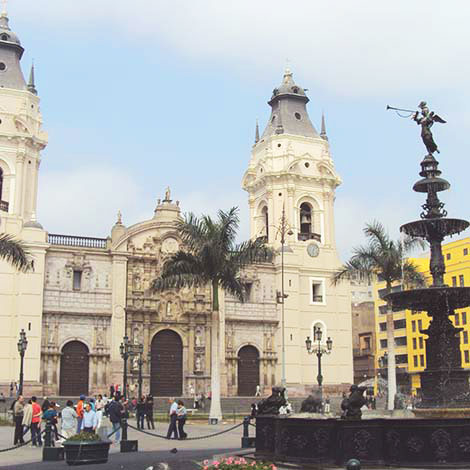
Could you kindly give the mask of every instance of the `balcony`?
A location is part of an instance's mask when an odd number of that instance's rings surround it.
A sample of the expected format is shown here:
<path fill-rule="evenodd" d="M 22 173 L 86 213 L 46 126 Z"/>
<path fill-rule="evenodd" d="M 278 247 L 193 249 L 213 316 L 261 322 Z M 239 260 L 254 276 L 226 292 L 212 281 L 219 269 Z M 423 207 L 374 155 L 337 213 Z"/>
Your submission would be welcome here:
<path fill-rule="evenodd" d="M 316 241 L 321 242 L 321 235 L 316 233 L 304 233 L 300 232 L 299 234 L 298 232 L 298 240 L 301 241 L 315 240 Z"/>
<path fill-rule="evenodd" d="M 0 211 L 7 212 L 8 212 L 9 208 L 9 202 L 0 200 Z"/>
<path fill-rule="evenodd" d="M 63 235 L 55 234 L 48 234 L 48 242 L 52 245 L 70 246 L 75 247 L 94 248 L 105 249 L 107 245 L 107 239 L 105 238 L 84 237 L 78 236 Z"/>
<path fill-rule="evenodd" d="M 321 295 L 313 295 L 312 299 L 314 303 L 315 302 L 322 303 L 323 301 L 323 296 Z"/>
<path fill-rule="evenodd" d="M 372 350 L 369 348 L 353 348 L 353 355 L 354 357 L 369 356 L 373 354 Z"/>

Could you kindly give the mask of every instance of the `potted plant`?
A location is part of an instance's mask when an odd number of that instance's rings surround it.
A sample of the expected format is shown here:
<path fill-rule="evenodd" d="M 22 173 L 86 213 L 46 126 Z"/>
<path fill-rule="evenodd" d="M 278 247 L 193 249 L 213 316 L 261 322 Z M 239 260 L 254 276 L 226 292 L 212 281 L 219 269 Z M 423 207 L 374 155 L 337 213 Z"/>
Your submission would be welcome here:
<path fill-rule="evenodd" d="M 204 461 L 201 466 L 202 470 L 277 470 L 277 468 L 274 464 L 266 462 L 258 461 L 253 460 L 249 462 L 243 457 L 229 456 L 231 457 L 221 458 L 219 460 L 215 460 L 211 462 L 207 460 Z"/>
<path fill-rule="evenodd" d="M 99 463 L 106 463 L 108 459 L 108 455 L 111 441 L 103 441 L 97 434 L 82 431 L 63 442 L 66 461 L 68 465 Z"/>

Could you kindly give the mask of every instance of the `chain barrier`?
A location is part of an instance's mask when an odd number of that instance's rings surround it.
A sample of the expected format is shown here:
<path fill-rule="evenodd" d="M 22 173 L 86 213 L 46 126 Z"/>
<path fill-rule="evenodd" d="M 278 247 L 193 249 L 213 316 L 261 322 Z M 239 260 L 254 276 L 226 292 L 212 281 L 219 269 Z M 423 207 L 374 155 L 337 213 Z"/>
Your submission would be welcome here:
<path fill-rule="evenodd" d="M 120 430 L 121 430 L 121 426 L 118 427 L 118 428 L 114 430 L 109 434 L 105 437 L 109 438 L 113 435 Z"/>
<path fill-rule="evenodd" d="M 249 425 L 255 428 L 256 428 L 256 424 L 254 424 L 250 422 Z"/>
<path fill-rule="evenodd" d="M 17 449 L 26 445 L 32 442 L 32 438 L 29 440 L 19 444 L 11 446 L 11 447 L 3 449 L 0 449 L 0 453 L 6 452 L 12 450 Z M 30 427 L 28 427 L 26 431 L 23 433 L 23 437 L 30 429 Z M 46 431 L 42 431 L 41 434 L 42 434 Z"/>
<path fill-rule="evenodd" d="M 240 423 L 228 429 L 215 433 L 208 435 L 193 437 L 183 439 L 186 441 L 204 439 L 217 436 L 231 431 L 243 425 L 243 423 Z M 151 436 L 160 438 L 164 439 L 168 439 L 166 435 L 160 435 L 155 433 L 151 433 L 142 429 L 137 428 L 132 425 L 128 424 L 128 427 L 135 430 Z"/>

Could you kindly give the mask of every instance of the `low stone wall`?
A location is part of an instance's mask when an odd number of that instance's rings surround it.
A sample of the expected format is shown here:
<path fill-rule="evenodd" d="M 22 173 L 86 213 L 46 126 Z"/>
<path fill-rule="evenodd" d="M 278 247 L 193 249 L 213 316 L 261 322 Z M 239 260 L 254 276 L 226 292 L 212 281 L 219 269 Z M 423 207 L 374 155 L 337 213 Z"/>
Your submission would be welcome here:
<path fill-rule="evenodd" d="M 368 419 L 352 421 L 335 419 L 311 419 L 267 416 L 256 418 L 256 455 L 277 462 L 286 462 L 344 466 L 347 461 L 352 458 L 360 460 L 362 465 L 376 466 L 381 465 L 391 465 L 423 467 L 429 468 L 435 466 L 453 468 L 470 465 L 470 419 Z"/>

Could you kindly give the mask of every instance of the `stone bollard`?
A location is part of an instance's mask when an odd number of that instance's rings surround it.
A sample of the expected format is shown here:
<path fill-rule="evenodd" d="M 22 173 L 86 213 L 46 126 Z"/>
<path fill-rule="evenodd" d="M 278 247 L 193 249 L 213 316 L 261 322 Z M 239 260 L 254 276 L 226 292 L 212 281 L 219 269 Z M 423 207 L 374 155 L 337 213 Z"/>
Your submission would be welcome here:
<path fill-rule="evenodd" d="M 361 468 L 361 464 L 359 460 L 355 459 L 350 459 L 346 464 L 346 470 L 360 470 Z"/>
<path fill-rule="evenodd" d="M 250 417 L 245 417 L 243 421 L 243 433 L 241 445 L 242 448 L 248 448 L 255 447 L 255 437 L 250 437 L 249 434 Z"/>
<path fill-rule="evenodd" d="M 57 461 L 64 460 L 64 451 L 63 447 L 53 447 L 52 428 L 52 424 L 50 419 L 47 419 L 45 429 L 44 443 L 43 452 L 43 461 Z"/>
<path fill-rule="evenodd" d="M 120 444 L 120 449 L 121 453 L 134 452 L 138 452 L 138 440 L 128 440 L 128 430 L 127 417 L 124 416 L 121 420 L 121 424 L 122 438 Z"/>

